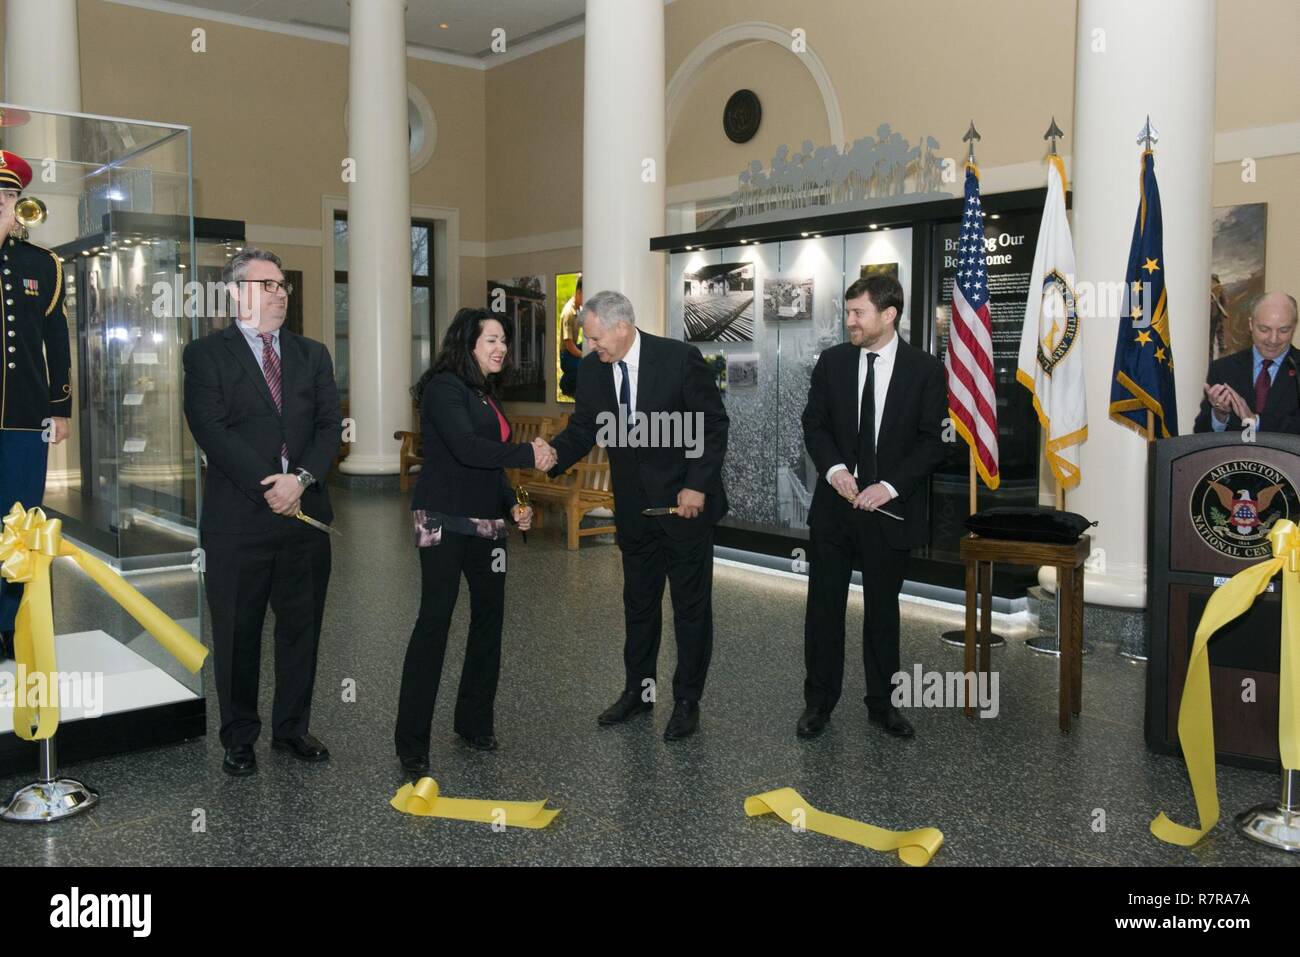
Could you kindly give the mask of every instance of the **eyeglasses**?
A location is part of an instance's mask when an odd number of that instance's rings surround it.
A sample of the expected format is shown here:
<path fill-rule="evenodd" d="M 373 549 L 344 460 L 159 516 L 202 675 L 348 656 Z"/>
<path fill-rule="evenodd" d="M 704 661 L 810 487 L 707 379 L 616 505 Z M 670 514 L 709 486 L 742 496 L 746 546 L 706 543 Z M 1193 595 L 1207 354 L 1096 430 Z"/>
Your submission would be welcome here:
<path fill-rule="evenodd" d="M 292 295 L 294 288 L 292 283 L 279 281 L 271 279 L 256 280 L 250 279 L 238 280 L 247 283 L 260 284 L 266 292 L 274 295 L 283 290 L 286 296 Z"/>

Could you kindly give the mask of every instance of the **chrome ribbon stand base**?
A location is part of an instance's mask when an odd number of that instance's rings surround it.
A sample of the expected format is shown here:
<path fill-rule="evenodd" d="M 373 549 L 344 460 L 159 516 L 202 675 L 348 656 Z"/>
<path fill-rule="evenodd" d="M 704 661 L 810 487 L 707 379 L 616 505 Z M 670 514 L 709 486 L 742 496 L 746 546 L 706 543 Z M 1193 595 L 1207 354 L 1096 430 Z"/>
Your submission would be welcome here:
<path fill-rule="evenodd" d="M 1297 771 L 1284 769 L 1282 773 L 1282 798 L 1277 804 L 1261 804 L 1238 815 L 1235 820 L 1237 828 L 1242 835 L 1256 842 L 1287 852 L 1300 852 L 1300 808 L 1297 804 Z"/>
<path fill-rule="evenodd" d="M 950 645 L 960 647 L 964 647 L 965 641 L 965 634 L 964 630 L 955 630 L 943 632 L 940 637 L 943 642 Z M 1006 646 L 1006 641 L 1005 637 L 995 632 L 990 634 L 989 648 L 1000 648 Z"/>
<path fill-rule="evenodd" d="M 95 806 L 100 798 L 98 792 L 78 781 L 66 778 L 57 778 L 55 774 L 56 758 L 53 738 L 40 741 L 40 780 L 16 791 L 0 815 L 0 820 L 18 823 L 48 823 L 72 816 Z"/>

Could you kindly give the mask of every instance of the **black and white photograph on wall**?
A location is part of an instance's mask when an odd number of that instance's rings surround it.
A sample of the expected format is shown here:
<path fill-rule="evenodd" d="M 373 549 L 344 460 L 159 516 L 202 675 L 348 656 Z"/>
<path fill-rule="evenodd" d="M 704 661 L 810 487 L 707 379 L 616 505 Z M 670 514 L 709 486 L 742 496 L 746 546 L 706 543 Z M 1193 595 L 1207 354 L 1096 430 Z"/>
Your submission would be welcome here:
<path fill-rule="evenodd" d="M 1267 203 L 1252 203 L 1214 208 L 1212 220 L 1212 246 L 1209 307 L 1210 312 L 1209 361 L 1250 347 L 1252 340 L 1247 324 L 1254 302 L 1264 293 L 1267 222 Z"/>
<path fill-rule="evenodd" d="M 720 353 L 704 353 L 703 358 L 714 374 L 720 393 L 726 394 L 728 387 L 728 358 L 726 354 Z"/>
<path fill-rule="evenodd" d="M 516 277 L 505 280 L 489 280 L 487 284 L 487 309 L 505 317 L 510 324 L 511 342 L 501 388 L 501 398 L 505 401 L 545 401 L 545 367 L 546 363 L 545 334 L 549 321 L 544 277 Z"/>
<path fill-rule="evenodd" d="M 764 322 L 789 321 L 803 321 L 812 319 L 813 295 L 813 278 L 773 278 L 764 280 L 762 285 L 763 293 L 763 307 L 762 316 Z"/>
<path fill-rule="evenodd" d="M 744 354 L 731 354 L 727 356 L 726 381 L 732 389 L 752 388 L 758 385 L 759 360 L 759 353 L 746 353 Z"/>
<path fill-rule="evenodd" d="M 754 263 L 733 262 L 705 266 L 684 276 L 684 327 L 687 342 L 751 342 L 754 337 Z"/>

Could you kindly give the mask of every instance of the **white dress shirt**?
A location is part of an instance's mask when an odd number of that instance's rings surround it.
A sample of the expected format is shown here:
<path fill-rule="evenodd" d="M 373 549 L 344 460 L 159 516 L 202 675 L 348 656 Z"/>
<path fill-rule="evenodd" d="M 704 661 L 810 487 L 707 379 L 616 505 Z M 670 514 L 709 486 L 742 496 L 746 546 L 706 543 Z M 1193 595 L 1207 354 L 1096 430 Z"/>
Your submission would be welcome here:
<path fill-rule="evenodd" d="M 641 344 L 639 333 L 634 326 L 634 342 L 622 360 L 626 364 L 630 381 L 629 386 L 632 410 L 637 410 L 637 393 L 639 377 L 639 360 Z M 613 366 L 615 397 L 617 403 L 622 386 L 622 370 L 616 361 Z"/>
<path fill-rule="evenodd" d="M 899 342 L 896 330 L 889 342 L 874 352 L 877 356 L 874 365 L 874 434 L 878 443 L 888 389 L 894 368 Z M 857 422 L 861 422 L 862 400 L 868 369 L 868 356 L 871 350 L 862 347 L 860 352 L 857 384 L 858 400 L 857 407 L 858 411 Z M 836 472 L 847 469 L 846 464 L 840 463 L 829 468 L 825 476 L 828 482 Z M 887 482 L 880 482 L 889 492 L 892 498 L 896 498 L 898 494 L 895 488 Z M 859 478 L 855 468 L 854 479 Z"/>

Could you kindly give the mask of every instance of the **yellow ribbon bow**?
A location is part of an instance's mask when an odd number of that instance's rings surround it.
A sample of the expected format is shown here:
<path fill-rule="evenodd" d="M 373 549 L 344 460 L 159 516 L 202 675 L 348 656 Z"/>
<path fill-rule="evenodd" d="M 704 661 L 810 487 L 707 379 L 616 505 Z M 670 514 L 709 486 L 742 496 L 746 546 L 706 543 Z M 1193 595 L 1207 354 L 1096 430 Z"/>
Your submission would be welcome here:
<path fill-rule="evenodd" d="M 1300 716 L 1293 696 L 1300 683 L 1296 643 L 1300 638 L 1300 528 L 1291 520 L 1280 520 L 1268 534 L 1274 557 L 1243 570 L 1223 585 L 1210 597 L 1196 631 L 1179 710 L 1178 731 L 1201 827 L 1197 828 L 1179 825 L 1160 812 L 1149 827 L 1153 835 L 1164 842 L 1186 847 L 1196 844 L 1218 823 L 1220 811 L 1217 788 L 1208 652 L 1208 643 L 1218 630 L 1247 610 L 1277 572 L 1283 572 L 1279 721 L 1279 747 L 1283 768 L 1300 769 Z"/>
<path fill-rule="evenodd" d="M 923 827 L 908 831 L 893 831 L 812 808 L 796 790 L 786 787 L 748 797 L 744 802 L 744 812 L 751 817 L 772 813 L 792 825 L 882 852 L 895 851 L 903 862 L 912 866 L 926 866 L 944 842 L 942 832 L 933 827 Z"/>
<path fill-rule="evenodd" d="M 199 671 L 209 650 L 104 563 L 61 538 L 61 520 L 47 518 L 40 508 L 26 510 L 17 502 L 3 519 L 3 531 L 0 535 L 0 577 L 25 586 L 15 622 L 15 656 L 20 674 L 43 674 L 43 692 L 14 709 L 14 732 L 24 740 L 40 740 L 53 736 L 59 720 L 58 693 L 49 570 L 56 557 L 71 557 L 81 569 L 191 672 Z"/>

